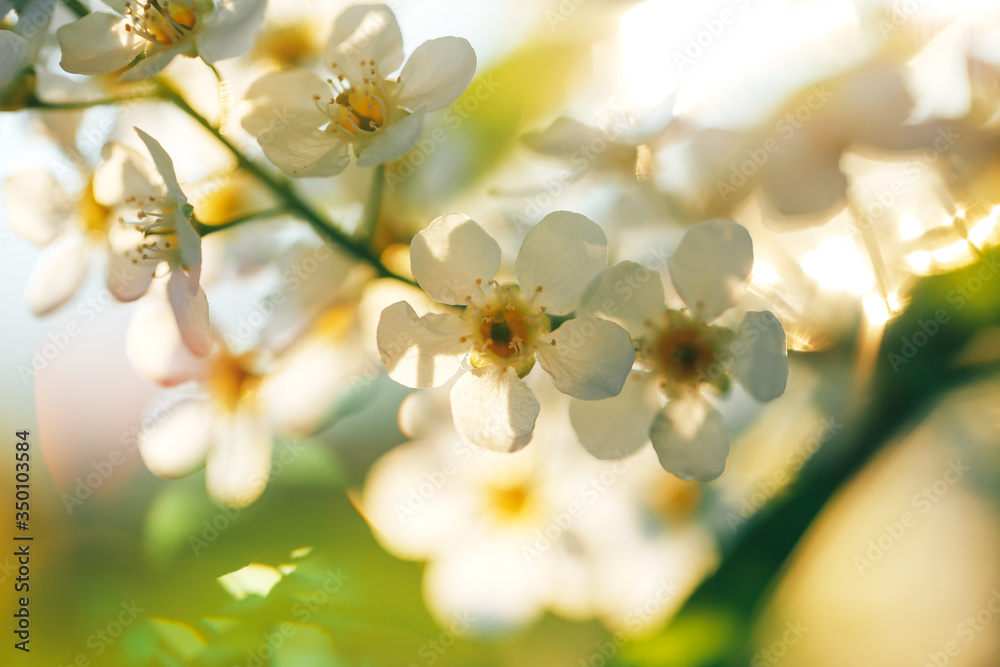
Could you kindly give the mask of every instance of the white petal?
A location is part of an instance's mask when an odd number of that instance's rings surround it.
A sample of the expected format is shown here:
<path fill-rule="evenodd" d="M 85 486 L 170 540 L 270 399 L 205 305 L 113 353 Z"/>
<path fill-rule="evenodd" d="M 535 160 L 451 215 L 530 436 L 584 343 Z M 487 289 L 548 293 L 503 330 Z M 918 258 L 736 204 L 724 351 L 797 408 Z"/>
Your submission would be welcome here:
<path fill-rule="evenodd" d="M 548 214 L 526 235 L 516 261 L 516 275 L 523 294 L 531 294 L 540 286 L 543 290 L 534 303 L 546 307 L 551 314 L 561 315 L 569 313 L 578 305 L 587 286 L 608 266 L 608 252 L 606 235 L 598 225 L 581 214 L 559 211 Z"/>
<path fill-rule="evenodd" d="M 412 239 L 410 250 L 411 270 L 417 282 L 425 292 L 438 302 L 457 305 L 468 304 L 467 296 L 472 296 L 474 302 L 480 295 L 479 281 L 485 284 L 495 276 L 500 267 L 501 251 L 496 241 L 475 222 L 461 213 L 451 213 L 435 219 Z"/>
<path fill-rule="evenodd" d="M 383 310 L 376 333 L 377 344 L 388 374 L 392 379 L 404 385 L 417 388 L 422 387 L 439 386 L 453 377 L 472 344 L 460 340 L 471 334 L 469 325 L 459 317 L 450 313 L 440 314 L 427 314 L 420 318 L 406 301 L 400 301 Z"/>
<path fill-rule="evenodd" d="M 261 137 L 258 141 L 269 160 L 286 174 L 295 178 L 310 177 L 325 177 L 337 175 L 350 163 L 349 146 L 330 133 L 300 125 L 289 125 L 273 132 L 270 139 Z"/>
<path fill-rule="evenodd" d="M 442 37 L 422 43 L 410 56 L 400 75 L 401 90 L 399 100 L 400 106 L 416 111 L 432 112 L 446 107 L 458 98 L 467 88 L 475 75 L 477 63 L 475 51 L 466 39 L 457 37 Z"/>
<path fill-rule="evenodd" d="M 124 19 L 107 13 L 93 12 L 74 22 L 60 27 L 57 31 L 57 36 L 62 52 L 61 66 L 65 71 L 77 74 L 107 74 L 127 66 L 145 47 L 147 43 L 144 39 L 133 32 L 124 30 L 127 23 Z"/>
<path fill-rule="evenodd" d="M 446 554 L 428 564 L 424 584 L 428 607 L 442 627 L 460 628 L 464 631 L 487 636 L 510 632 L 533 621 L 544 611 L 551 582 L 546 580 L 547 568 L 530 566 L 517 546 L 499 536 L 495 539 L 464 544 L 461 549 Z"/>
<path fill-rule="evenodd" d="M 65 232 L 43 250 L 26 288 L 26 300 L 33 313 L 40 316 L 50 312 L 67 302 L 75 293 L 86 277 L 89 266 L 89 254 L 86 240 L 80 232 L 74 229 Z"/>
<path fill-rule="evenodd" d="M 774 400 L 783 394 L 787 383 L 788 367 L 786 337 L 780 322 L 770 311 L 747 311 L 741 324 L 739 337 L 736 342 L 745 346 L 742 350 L 738 348 L 730 350 L 734 353 L 733 375 L 755 400 L 764 402 Z"/>
<path fill-rule="evenodd" d="M 204 461 L 209 444 L 213 436 L 213 412 L 207 402 L 198 400 L 190 400 L 173 405 L 168 411 L 164 420 L 149 430 L 139 434 L 139 448 L 144 462 L 151 472 L 158 476 L 171 478 L 185 476 L 197 469 Z"/>
<path fill-rule="evenodd" d="M 536 357 L 541 367 L 551 375 L 556 386 L 562 392 L 582 400 L 598 400 L 618 395 L 634 363 L 635 355 L 631 337 L 626 330 L 614 323 L 599 318 L 581 317 L 567 321 L 546 337 L 554 340 L 555 344 L 540 343 L 536 350 Z"/>
<path fill-rule="evenodd" d="M 32 169 L 16 172 L 10 176 L 4 184 L 3 192 L 6 216 L 12 230 L 26 240 L 37 245 L 45 245 L 52 241 L 65 226 L 73 211 L 73 206 L 62 187 L 48 171 Z"/>
<path fill-rule="evenodd" d="M 172 386 L 188 381 L 203 378 L 206 368 L 205 359 L 194 355 L 183 342 L 172 310 L 166 300 L 152 296 L 138 303 L 126 332 L 126 353 L 133 367 L 143 376 L 163 386 Z"/>
<path fill-rule="evenodd" d="M 332 94 L 330 86 L 313 72 L 301 68 L 267 74 L 255 80 L 246 91 L 243 105 L 249 109 L 243 113 L 242 124 L 247 132 L 259 138 L 263 135 L 266 141 L 274 138 L 268 136 L 290 124 L 302 125 L 311 128 L 319 128 L 329 120 L 317 107 L 313 99 L 316 94 L 322 99 L 328 99 Z"/>
<path fill-rule="evenodd" d="M 5 87 L 21 70 L 27 61 L 28 43 L 26 39 L 10 30 L 0 30 L 0 88 Z"/>
<path fill-rule="evenodd" d="M 388 76 L 402 65 L 402 38 L 398 24 L 392 10 L 385 5 L 358 5 L 347 8 L 335 21 L 324 56 L 325 65 L 337 64 L 335 71 L 343 71 L 351 83 L 357 85 L 368 75 L 369 66 L 367 61 L 374 60 L 380 75 Z"/>
<path fill-rule="evenodd" d="M 657 416 L 650 430 L 650 439 L 664 469 L 685 480 L 709 481 L 720 476 L 724 472 L 729 450 L 729 434 L 721 414 L 700 396 L 687 399 L 671 400 Z"/>
<path fill-rule="evenodd" d="M 658 316 L 665 307 L 665 296 L 659 272 L 650 270 L 640 264 L 630 261 L 623 261 L 607 269 L 588 288 L 582 304 L 582 313 L 599 316 L 617 323 L 629 331 L 632 336 L 638 338 L 644 333 L 645 322 Z"/>
<path fill-rule="evenodd" d="M 211 351 L 213 343 L 209 314 L 209 307 L 206 295 L 196 279 L 179 271 L 172 271 L 167 289 L 180 335 L 185 344 L 195 355 L 203 357 L 208 355 Z"/>
<path fill-rule="evenodd" d="M 402 156 L 414 147 L 420 135 L 423 125 L 423 113 L 418 112 L 405 117 L 393 123 L 377 134 L 361 152 L 358 158 L 357 165 L 364 167 L 373 166 L 394 160 Z"/>
<path fill-rule="evenodd" d="M 188 43 L 181 42 L 173 48 L 155 51 L 140 61 L 133 67 L 122 74 L 120 78 L 121 82 L 133 82 L 149 78 L 158 74 L 166 68 L 176 56 L 186 53 L 188 49 Z"/>
<path fill-rule="evenodd" d="M 180 187 L 171 158 L 156 140 L 139 128 L 133 126 L 133 129 L 143 142 L 152 157 L 153 163 L 167 190 L 168 194 L 182 204 L 187 202 Z"/>
<path fill-rule="evenodd" d="M 103 147 L 101 152 L 103 160 L 95 170 L 93 184 L 95 200 L 106 206 L 114 206 L 121 205 L 126 197 L 134 196 L 141 199 L 151 196 L 162 196 L 165 191 L 163 180 L 150 160 L 134 149 L 118 142 L 110 142 Z"/>
<path fill-rule="evenodd" d="M 271 466 L 272 440 L 270 433 L 262 419 L 249 411 L 241 411 L 227 417 L 227 421 L 216 429 L 217 440 L 208 454 L 206 472 L 206 481 L 210 496 L 215 502 L 232 507 L 245 507 L 257 499 L 267 485 Z"/>
<path fill-rule="evenodd" d="M 126 254 L 126 250 L 135 248 L 141 238 L 141 234 L 136 229 L 113 227 L 109 237 L 112 247 L 109 260 L 107 286 L 112 295 L 120 301 L 127 302 L 135 300 L 145 294 L 152 280 L 159 260 L 139 260 L 134 263 L 132 257 Z"/>
<path fill-rule="evenodd" d="M 635 370 L 630 375 L 619 395 L 599 401 L 572 400 L 569 409 L 570 420 L 581 443 L 597 459 L 608 460 L 625 458 L 649 442 L 649 428 L 661 406 L 657 383 L 651 374 Z"/>
<path fill-rule="evenodd" d="M 673 285 L 677 292 L 698 318 L 706 322 L 713 320 L 744 297 L 753 266 L 753 250 L 751 237 L 745 228 L 731 219 L 717 219 L 699 223 L 686 232 L 680 244 L 668 261 L 669 270 Z"/>
<path fill-rule="evenodd" d="M 474 369 L 462 375 L 452 388 L 451 395 L 453 417 L 456 429 L 467 442 L 491 450 L 503 452 L 515 452 L 530 443 L 535 422 L 540 410 L 540 406 L 531 389 L 519 379 L 513 369 L 492 365 L 485 368 Z"/>
<path fill-rule="evenodd" d="M 196 35 L 198 54 L 206 61 L 210 63 L 244 54 L 249 50 L 264 19 L 266 0 L 216 0 L 211 13 L 207 16 L 201 29 Z"/>

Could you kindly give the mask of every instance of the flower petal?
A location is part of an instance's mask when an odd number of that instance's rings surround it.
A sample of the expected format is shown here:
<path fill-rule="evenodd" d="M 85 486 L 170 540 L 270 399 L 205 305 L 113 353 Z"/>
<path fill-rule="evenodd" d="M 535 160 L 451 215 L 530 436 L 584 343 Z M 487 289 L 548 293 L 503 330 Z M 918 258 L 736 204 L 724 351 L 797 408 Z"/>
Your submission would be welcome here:
<path fill-rule="evenodd" d="M 152 196 L 162 196 L 165 192 L 163 180 L 150 160 L 134 149 L 118 142 L 110 142 L 101 149 L 102 161 L 95 170 L 93 183 L 94 197 L 101 204 L 107 206 L 121 205 L 127 197 L 137 197 L 143 199 Z"/>
<path fill-rule="evenodd" d="M 752 240 L 746 229 L 731 219 L 716 219 L 699 223 L 686 232 L 678 247 L 668 261 L 669 272 L 676 291 L 699 319 L 707 322 L 713 320 L 744 297 L 753 266 L 753 251 Z"/>
<path fill-rule="evenodd" d="M 455 427 L 461 436 L 469 443 L 495 451 L 513 452 L 523 448 L 530 442 L 535 422 L 540 410 L 540 406 L 531 389 L 519 379 L 513 369 L 493 365 L 483 368 L 473 369 L 460 377 L 451 390 L 452 411 Z"/>
<path fill-rule="evenodd" d="M 764 402 L 773 400 L 781 396 L 785 389 L 789 370 L 788 366 L 786 336 L 778 319 L 769 311 L 747 311 L 741 324 L 738 342 L 746 346 L 741 355 L 734 353 L 733 375 L 755 400 Z"/>
<path fill-rule="evenodd" d="M 205 359 L 194 355 L 183 342 L 173 313 L 167 300 L 152 296 L 143 300 L 136 307 L 126 333 L 126 354 L 133 367 L 143 376 L 163 386 L 173 386 L 192 380 L 202 379 L 206 370 Z"/>
<path fill-rule="evenodd" d="M 226 416 L 226 422 L 216 429 L 217 440 L 207 456 L 206 481 L 209 493 L 214 501 L 223 505 L 240 508 L 247 506 L 258 498 L 266 487 L 269 478 L 273 445 L 270 431 L 259 416 L 247 410 L 241 410 L 234 414 Z"/>
<path fill-rule="evenodd" d="M 167 288 L 169 298 L 181 337 L 185 344 L 195 355 L 203 357 L 208 355 L 211 351 L 213 343 L 209 315 L 209 307 L 205 293 L 194 277 L 175 270 L 171 273 Z"/>
<path fill-rule="evenodd" d="M 72 202 L 54 176 L 45 170 L 32 169 L 16 172 L 11 175 L 4 184 L 3 191 L 6 216 L 12 230 L 27 241 L 37 245 L 45 245 L 51 242 L 65 226 L 73 211 Z"/>
<path fill-rule="evenodd" d="M 112 227 L 109 237 L 111 248 L 109 260 L 107 286 L 112 295 L 121 302 L 133 301 L 145 294 L 154 276 L 159 260 L 135 259 L 127 253 L 132 252 L 141 241 L 143 235 L 134 228 Z"/>
<path fill-rule="evenodd" d="M 334 70 L 343 72 L 351 83 L 357 85 L 368 75 L 370 66 L 367 61 L 374 60 L 380 75 L 387 76 L 402 65 L 402 36 L 394 14 L 387 5 L 357 5 L 348 8 L 335 20 L 330 38 L 324 54 L 324 62 L 328 65 L 335 65 Z"/>
<path fill-rule="evenodd" d="M 526 235 L 515 264 L 518 282 L 523 294 L 531 294 L 541 287 L 541 292 L 536 299 L 536 304 L 545 306 L 550 313 L 560 315 L 569 313 L 578 305 L 587 286 L 608 266 L 608 252 L 606 235 L 598 225 L 580 214 L 558 210 L 546 216 Z"/>
<path fill-rule="evenodd" d="M 189 46 L 183 42 L 172 48 L 156 51 L 140 61 L 133 67 L 123 73 L 119 79 L 123 82 L 133 82 L 149 78 L 162 72 L 172 61 L 177 56 L 186 53 Z"/>
<path fill-rule="evenodd" d="M 461 339 L 471 334 L 469 324 L 451 313 L 428 314 L 420 318 L 407 302 L 400 301 L 386 308 L 382 313 L 376 335 L 378 348 L 388 374 L 395 381 L 406 386 L 418 388 L 422 387 L 439 386 L 454 376 L 471 345 Z"/>
<path fill-rule="evenodd" d="M 617 324 L 598 318 L 582 317 L 567 321 L 551 334 L 552 344 L 540 344 L 536 349 L 536 357 L 541 367 L 551 375 L 556 386 L 563 393 L 585 400 L 597 400 L 619 395 L 635 359 L 634 347 L 629 333 Z"/>
<path fill-rule="evenodd" d="M 654 318 L 665 308 L 665 295 L 659 272 L 650 270 L 640 264 L 630 261 L 623 261 L 607 269 L 588 288 L 584 297 L 581 311 L 586 314 L 599 316 L 617 323 L 629 331 L 632 336 L 638 338 L 644 333 L 645 322 Z"/>
<path fill-rule="evenodd" d="M 728 455 L 730 438 L 721 414 L 699 395 L 688 399 L 671 400 L 657 416 L 650 430 L 650 439 L 664 469 L 685 480 L 709 481 L 718 477 L 723 473 Z"/>
<path fill-rule="evenodd" d="M 651 374 L 640 371 L 633 371 L 625 383 L 620 395 L 598 401 L 571 400 L 569 411 L 571 422 L 581 444 L 596 458 L 604 460 L 613 460 L 627 457 L 649 442 L 649 428 L 660 408 L 661 401 L 655 379 Z"/>
<path fill-rule="evenodd" d="M 370 142 L 359 154 L 357 164 L 362 167 L 374 166 L 394 160 L 404 155 L 414 147 L 423 127 L 423 113 L 414 113 L 391 124 L 373 138 Z"/>
<path fill-rule="evenodd" d="M 23 37 L 10 30 L 1 30 L 0 35 L 0 88 L 7 86 L 22 69 L 27 59 L 28 41 Z"/>
<path fill-rule="evenodd" d="M 164 418 L 150 430 L 140 433 L 138 442 L 140 453 L 147 468 L 156 476 L 172 478 L 185 476 L 196 470 L 204 461 L 213 433 L 213 413 L 208 403 L 200 400 L 189 400 L 175 404 L 169 408 Z"/>
<path fill-rule="evenodd" d="M 330 133 L 300 125 L 289 125 L 273 132 L 269 139 L 262 137 L 257 140 L 269 160 L 286 174 L 294 178 L 313 177 L 327 177 L 337 175 L 347 167 L 350 162 L 349 145 L 341 141 Z"/>
<path fill-rule="evenodd" d="M 242 104 L 249 109 L 243 114 L 242 125 L 247 132 L 259 138 L 263 135 L 265 140 L 271 139 L 267 133 L 273 133 L 290 124 L 300 124 L 310 128 L 319 128 L 329 120 L 316 106 L 314 96 L 318 95 L 322 100 L 330 97 L 332 92 L 328 84 L 311 71 L 300 69 L 268 73 L 254 81 L 247 90 Z"/>
<path fill-rule="evenodd" d="M 477 63 L 475 51 L 466 39 L 457 37 L 442 37 L 424 42 L 411 54 L 399 77 L 401 88 L 399 99 L 400 106 L 416 111 L 431 112 L 444 108 L 456 100 L 467 88 L 475 75 Z"/>
<path fill-rule="evenodd" d="M 249 50 L 258 31 L 264 20 L 266 0 L 216 0 L 212 11 L 205 19 L 203 27 L 196 35 L 198 53 L 205 61 L 210 63 L 244 54 Z"/>
<path fill-rule="evenodd" d="M 86 240 L 78 230 L 72 229 L 63 233 L 44 249 L 26 287 L 26 299 L 29 307 L 35 315 L 45 315 L 67 302 L 76 292 L 86 277 L 89 266 L 89 255 Z"/>
<path fill-rule="evenodd" d="M 143 50 L 148 42 L 134 32 L 126 30 L 127 21 L 120 17 L 105 13 L 94 12 L 59 28 L 56 33 L 62 51 L 61 66 L 67 72 L 88 75 L 110 73 L 129 65 Z"/>
<path fill-rule="evenodd" d="M 437 218 L 413 238 L 410 248 L 411 271 L 420 287 L 435 300 L 441 303 L 457 305 L 466 305 L 470 295 L 475 303 L 482 291 L 477 281 L 487 282 L 495 276 L 501 265 L 501 252 L 498 243 L 474 221 L 460 213 L 451 213 Z"/>

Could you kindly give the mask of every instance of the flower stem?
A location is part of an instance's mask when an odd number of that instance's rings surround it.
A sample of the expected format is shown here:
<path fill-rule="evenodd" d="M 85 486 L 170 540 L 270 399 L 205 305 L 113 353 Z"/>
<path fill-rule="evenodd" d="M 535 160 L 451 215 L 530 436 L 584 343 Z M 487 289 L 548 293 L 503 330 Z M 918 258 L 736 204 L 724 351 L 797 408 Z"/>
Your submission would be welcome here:
<path fill-rule="evenodd" d="M 288 209 L 284 207 L 273 208 L 246 214 L 223 223 L 212 225 L 193 220 L 192 223 L 198 233 L 203 237 L 213 233 L 225 230 L 251 221 L 268 219 L 280 216 L 288 212 Z"/>
<path fill-rule="evenodd" d="M 81 18 L 91 12 L 80 0 L 62 0 L 63 4 L 73 12 L 77 17 Z"/>
<path fill-rule="evenodd" d="M 381 210 L 385 180 L 384 175 L 384 164 L 379 164 L 374 171 L 372 183 L 365 209 L 363 218 L 359 227 L 357 237 L 370 243 L 374 238 Z"/>
<path fill-rule="evenodd" d="M 184 97 L 169 85 L 161 80 L 160 85 L 162 97 L 171 102 L 209 132 L 221 143 L 225 146 L 236 159 L 239 166 L 251 174 L 285 202 L 288 212 L 294 214 L 308 222 L 321 237 L 345 250 L 356 258 L 373 266 L 381 277 L 393 278 L 411 284 L 416 284 L 410 279 L 399 275 L 386 268 L 377 254 L 365 244 L 357 241 L 338 228 L 321 213 L 300 197 L 287 180 L 270 173 L 245 155 L 235 144 L 188 104 Z"/>

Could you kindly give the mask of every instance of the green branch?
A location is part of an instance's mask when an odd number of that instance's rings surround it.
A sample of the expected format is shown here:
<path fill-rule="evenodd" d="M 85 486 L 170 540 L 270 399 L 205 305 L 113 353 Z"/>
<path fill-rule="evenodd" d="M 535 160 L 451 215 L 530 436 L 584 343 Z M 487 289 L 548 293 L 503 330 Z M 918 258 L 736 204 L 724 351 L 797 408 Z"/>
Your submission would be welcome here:
<path fill-rule="evenodd" d="M 380 277 L 393 278 L 411 284 L 416 284 L 412 280 L 392 272 L 383 265 L 379 256 L 366 244 L 353 239 L 302 198 L 298 194 L 286 179 L 274 175 L 249 158 L 224 135 L 205 118 L 190 106 L 183 96 L 162 80 L 160 84 L 162 97 L 171 102 L 214 136 L 235 157 L 240 168 L 244 169 L 251 174 L 285 202 L 288 212 L 297 216 L 309 223 L 320 236 L 341 248 L 359 260 L 369 264 L 377 270 Z"/>
<path fill-rule="evenodd" d="M 223 223 L 212 225 L 193 220 L 192 223 L 195 229 L 202 237 L 252 221 L 274 218 L 288 213 L 288 209 L 284 207 L 275 207 L 277 208 L 268 209 L 243 215 Z"/>
<path fill-rule="evenodd" d="M 90 13 L 90 9 L 79 0 L 62 0 L 64 5 L 72 11 L 80 19 Z"/>
<path fill-rule="evenodd" d="M 374 239 L 378 222 L 380 216 L 385 182 L 384 171 L 384 164 L 380 164 L 374 170 L 371 188 L 369 192 L 369 197 L 364 210 L 364 214 L 356 236 L 361 239 L 371 243 Z"/>

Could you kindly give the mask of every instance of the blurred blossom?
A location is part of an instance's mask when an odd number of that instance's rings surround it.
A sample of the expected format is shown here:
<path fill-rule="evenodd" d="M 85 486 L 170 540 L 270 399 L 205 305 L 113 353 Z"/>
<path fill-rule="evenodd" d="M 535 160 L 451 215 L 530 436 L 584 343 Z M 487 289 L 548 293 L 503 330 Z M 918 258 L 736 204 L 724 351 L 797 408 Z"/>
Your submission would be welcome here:
<path fill-rule="evenodd" d="M 622 323 L 638 341 L 637 358 L 642 368 L 633 371 L 620 395 L 591 405 L 575 401 L 571 407 L 572 422 L 582 443 L 598 458 L 609 459 L 627 456 L 651 440 L 663 468 L 685 479 L 711 480 L 723 474 L 731 440 L 721 415 L 701 393 L 705 384 L 717 395 L 727 394 L 732 377 L 738 380 L 756 401 L 772 401 L 784 393 L 788 372 L 785 332 L 775 316 L 768 311 L 747 311 L 738 332 L 710 323 L 742 300 L 753 269 L 753 245 L 747 229 L 730 220 L 705 221 L 689 230 L 668 262 L 672 284 L 688 307 L 682 311 L 664 307 L 665 297 L 659 275 L 629 260 L 613 266 L 602 274 L 584 300 L 583 311 Z"/>
<path fill-rule="evenodd" d="M 399 158 L 415 145 L 423 126 L 424 114 L 447 107 L 467 88 L 476 71 L 476 56 L 467 40 L 447 36 L 426 42 L 414 51 L 395 81 L 385 78 L 403 65 L 402 37 L 393 11 L 385 5 L 360 5 L 347 9 L 337 18 L 324 54 L 324 63 L 336 77 L 324 80 L 309 70 L 287 70 L 266 75 L 252 84 L 246 95 L 247 112 L 243 118 L 243 127 L 257 138 L 267 157 L 287 174 L 297 177 L 337 175 L 349 165 L 352 150 L 360 166 L 373 166 Z"/>
<path fill-rule="evenodd" d="M 126 82 L 154 76 L 164 69 L 175 56 L 201 57 L 208 64 L 243 54 L 248 50 L 263 19 L 266 0 L 215 0 L 170 0 L 162 3 L 157 0 L 151 0 L 144 4 L 138 0 L 111 0 L 105 3 L 117 13 L 94 12 L 60 28 L 57 33 L 62 51 L 61 66 L 68 72 L 79 74 L 106 74 L 130 67 L 120 78 Z M 142 59 L 133 64 L 140 54 Z"/>
<path fill-rule="evenodd" d="M 399 556 L 429 561 L 423 583 L 428 605 L 442 625 L 468 614 L 476 633 L 509 631 L 538 617 L 545 609 L 572 618 L 598 617 L 632 635 L 662 622 L 714 563 L 711 539 L 695 525 L 685 523 L 691 509 L 684 490 L 670 488 L 671 482 L 647 476 L 640 461 L 599 462 L 586 455 L 574 440 L 566 418 L 565 398 L 548 386 L 538 386 L 542 404 L 535 437 L 544 445 L 506 456 L 468 446 L 449 424 L 447 397 L 442 389 L 409 395 L 400 412 L 401 427 L 415 439 L 385 455 L 371 468 L 360 506 L 382 543 Z M 670 525 L 652 518 L 672 515 Z"/>
<path fill-rule="evenodd" d="M 469 371 L 459 378 L 451 392 L 454 424 L 466 441 L 493 450 L 511 452 L 528 445 L 539 409 L 538 401 L 521 379 L 533 369 L 536 359 L 562 392 L 589 401 L 618 394 L 635 357 L 628 333 L 616 324 L 596 318 L 573 318 L 553 330 L 550 317 L 571 314 L 580 302 L 585 286 L 607 266 L 607 240 L 599 226 L 580 214 L 556 211 L 537 224 L 525 238 L 516 261 L 517 283 L 500 284 L 494 278 L 501 266 L 500 246 L 475 222 L 458 212 L 440 217 L 415 237 L 411 244 L 411 266 L 416 280 L 429 296 L 440 303 L 466 306 L 462 316 L 449 313 L 419 316 L 405 300 L 384 309 L 377 332 L 378 346 L 390 378 L 415 388 L 441 386 L 463 367 Z M 560 255 L 552 257 L 551 247 L 561 247 Z"/>

